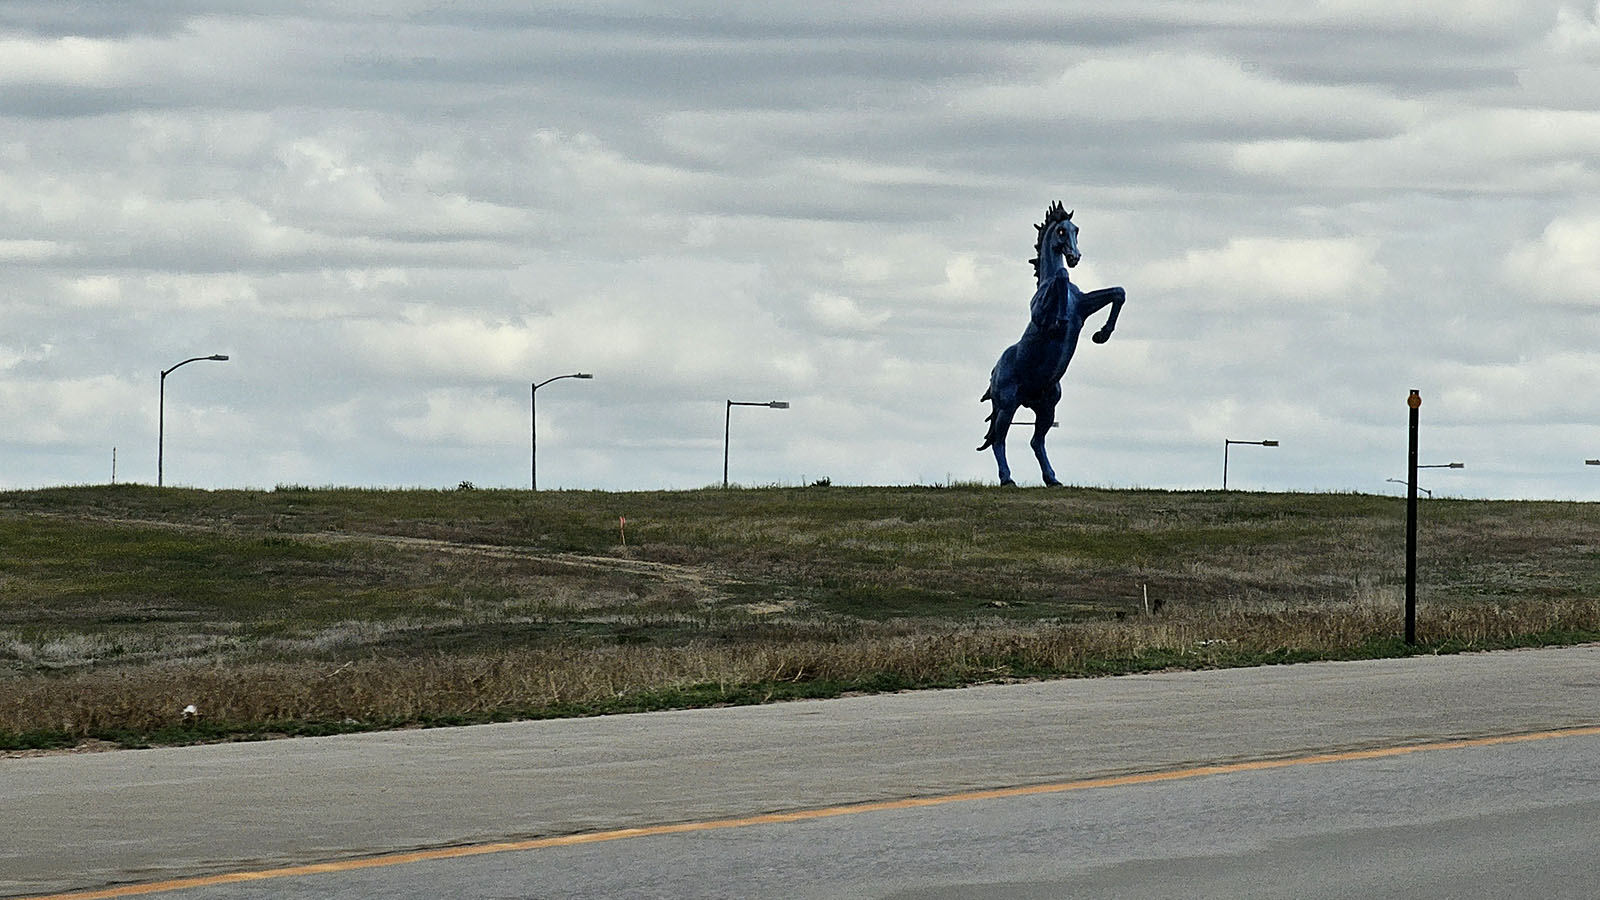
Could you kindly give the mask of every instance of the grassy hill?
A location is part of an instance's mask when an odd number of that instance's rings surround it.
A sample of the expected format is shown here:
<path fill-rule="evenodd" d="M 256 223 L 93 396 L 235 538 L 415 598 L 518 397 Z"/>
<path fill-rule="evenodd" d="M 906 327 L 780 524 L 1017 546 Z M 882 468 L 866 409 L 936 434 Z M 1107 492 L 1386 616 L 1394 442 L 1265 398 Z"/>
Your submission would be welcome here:
<path fill-rule="evenodd" d="M 1421 506 L 1419 647 L 1401 645 L 1404 501 L 1374 495 L 1014 489 L 984 487 L 810 488 L 640 493 L 306 489 L 213 492 L 128 485 L 0 493 L 0 748 L 60 746 L 91 738 L 134 744 L 610 712 L 1006 680 L 1600 640 L 1600 504 L 1425 500 Z"/>

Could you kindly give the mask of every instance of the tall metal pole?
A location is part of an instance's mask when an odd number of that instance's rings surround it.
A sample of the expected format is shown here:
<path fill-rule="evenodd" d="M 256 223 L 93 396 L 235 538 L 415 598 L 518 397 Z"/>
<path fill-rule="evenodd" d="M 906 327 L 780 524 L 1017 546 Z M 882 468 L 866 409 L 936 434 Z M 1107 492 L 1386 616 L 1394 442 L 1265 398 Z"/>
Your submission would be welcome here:
<path fill-rule="evenodd" d="M 722 485 L 725 490 L 728 486 L 729 454 L 729 443 L 731 416 L 731 409 L 734 402 L 728 399 L 725 411 L 724 467 Z"/>
<path fill-rule="evenodd" d="M 1409 435 L 1406 546 L 1406 575 L 1405 642 L 1409 645 L 1415 644 L 1416 592 L 1418 437 L 1419 411 L 1422 401 L 1418 390 L 1411 390 L 1407 401 L 1409 409 Z"/>
<path fill-rule="evenodd" d="M 160 372 L 160 394 L 158 418 L 158 487 L 163 485 L 164 445 L 164 385 L 167 375 L 184 365 L 197 361 L 227 361 L 230 356 L 223 354 L 213 355 L 186 359 Z"/>
<path fill-rule="evenodd" d="M 556 376 L 537 383 L 532 383 L 530 389 L 530 491 L 537 491 L 536 468 L 536 395 L 539 388 L 556 381 L 571 378 L 588 380 L 593 378 L 593 374 L 582 372 Z"/>
<path fill-rule="evenodd" d="M 1223 490 L 1227 490 L 1228 472 L 1228 454 L 1232 444 L 1251 445 L 1266 447 L 1279 447 L 1279 440 L 1269 440 L 1251 441 L 1243 440 L 1225 439 L 1224 462 L 1224 470 L 1222 486 Z"/>
<path fill-rule="evenodd" d="M 164 447 L 164 382 L 169 370 L 160 372 L 160 395 L 158 418 L 158 487 L 163 485 Z"/>
<path fill-rule="evenodd" d="M 788 409 L 790 404 L 786 401 L 779 401 L 775 400 L 765 402 L 743 401 L 726 400 L 725 417 L 723 488 L 728 487 L 729 434 L 730 436 L 731 408 L 736 405 L 743 406 L 756 406 L 774 409 Z"/>

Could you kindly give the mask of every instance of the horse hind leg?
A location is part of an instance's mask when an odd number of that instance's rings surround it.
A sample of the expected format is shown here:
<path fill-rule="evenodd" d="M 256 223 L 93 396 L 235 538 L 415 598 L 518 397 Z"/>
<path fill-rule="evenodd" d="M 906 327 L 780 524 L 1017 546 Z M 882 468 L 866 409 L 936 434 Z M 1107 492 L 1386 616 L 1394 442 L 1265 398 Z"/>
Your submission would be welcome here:
<path fill-rule="evenodd" d="M 1036 422 L 1030 444 L 1040 465 L 1044 484 L 1051 486 L 1062 486 L 1051 465 L 1045 450 L 1045 440 L 1054 423 L 1054 415 L 1055 409 L 1053 405 L 1049 409 L 1035 411 Z"/>
<path fill-rule="evenodd" d="M 1012 478 L 1010 469 L 1005 454 L 1004 439 L 991 445 L 992 451 L 997 463 L 998 475 L 1001 486 L 1015 486 L 1015 482 Z"/>
<path fill-rule="evenodd" d="M 1005 440 L 1016 410 L 1016 406 L 1003 406 L 996 401 L 990 417 L 990 427 L 984 443 L 978 450 L 991 449 L 997 464 L 999 480 L 1002 486 L 1011 486 L 1015 484 L 1005 454 Z"/>

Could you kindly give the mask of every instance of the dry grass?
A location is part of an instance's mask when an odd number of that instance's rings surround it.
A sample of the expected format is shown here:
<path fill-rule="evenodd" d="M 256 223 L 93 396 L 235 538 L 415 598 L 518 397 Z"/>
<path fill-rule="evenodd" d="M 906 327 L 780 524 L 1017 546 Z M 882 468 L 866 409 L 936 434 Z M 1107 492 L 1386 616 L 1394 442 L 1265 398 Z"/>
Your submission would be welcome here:
<path fill-rule="evenodd" d="M 660 494 L 321 491 L 201 492 L 122 487 L 0 493 L 0 746 L 54 745 L 86 737 L 170 741 L 722 703 L 1012 679 L 1416 653 L 1400 644 L 1403 506 L 1392 497 L 916 488 L 675 492 Z M 1424 505 L 1422 653 L 1600 638 L 1600 508 L 1589 504 L 1434 502 Z M 616 544 L 615 515 L 629 515 L 629 547 Z"/>
<path fill-rule="evenodd" d="M 574 712 L 599 711 L 659 694 L 669 706 L 674 691 L 739 700 L 738 688 L 821 682 L 845 690 L 871 676 L 888 685 L 955 685 L 1047 675 L 1081 675 L 1182 666 L 1196 668 L 1325 657 L 1381 655 L 1396 648 L 1377 636 L 1394 633 L 1399 623 L 1392 603 L 1352 602 L 1320 607 L 1233 607 L 1197 613 L 1067 625 L 1029 626 L 978 620 L 956 626 L 899 622 L 766 645 L 723 646 L 559 648 L 404 659 L 365 658 L 336 665 L 280 662 L 227 666 L 171 662 L 128 670 L 90 670 L 57 677 L 27 677 L 9 681 L 0 704 L 0 731 L 57 731 L 83 736 L 119 731 L 154 732 L 182 723 L 184 706 L 193 704 L 205 720 L 234 723 L 351 722 L 346 724 L 514 717 L 567 706 Z M 1600 632 L 1600 600 L 1451 608 L 1435 618 L 1431 627 L 1457 646 L 1512 646 L 1538 635 Z"/>

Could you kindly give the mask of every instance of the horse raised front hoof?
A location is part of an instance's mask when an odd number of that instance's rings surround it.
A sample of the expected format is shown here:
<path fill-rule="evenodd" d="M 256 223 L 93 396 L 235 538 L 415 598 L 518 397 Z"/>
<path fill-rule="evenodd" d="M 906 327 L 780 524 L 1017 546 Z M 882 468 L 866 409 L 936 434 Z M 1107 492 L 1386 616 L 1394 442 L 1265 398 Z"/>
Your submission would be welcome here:
<path fill-rule="evenodd" d="M 1106 343 L 1111 335 L 1111 332 L 1107 331 L 1100 331 L 1092 334 L 1092 341 L 1098 344 Z"/>

